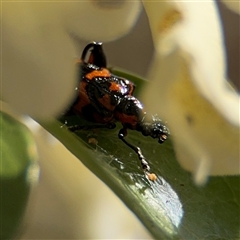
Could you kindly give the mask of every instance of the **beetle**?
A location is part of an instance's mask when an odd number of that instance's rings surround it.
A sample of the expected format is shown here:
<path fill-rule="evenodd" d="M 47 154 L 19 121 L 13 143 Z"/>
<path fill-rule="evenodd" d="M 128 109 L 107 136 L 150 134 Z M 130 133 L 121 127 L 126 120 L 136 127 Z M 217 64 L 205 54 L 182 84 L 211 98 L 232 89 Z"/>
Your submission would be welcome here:
<path fill-rule="evenodd" d="M 141 102 L 137 98 L 133 96 L 135 85 L 129 80 L 113 74 L 110 71 L 107 67 L 107 60 L 102 46 L 102 42 L 90 42 L 84 49 L 81 56 L 81 60 L 77 63 L 80 75 L 77 89 L 77 97 L 71 106 L 69 110 L 70 111 L 89 121 L 100 125 L 100 127 L 104 127 L 112 129 L 116 127 L 116 122 L 119 122 L 123 125 L 118 134 L 119 139 L 125 144 L 135 151 L 141 163 L 142 168 L 149 180 L 155 181 L 157 178 L 155 174 L 150 172 L 150 167 L 140 148 L 130 143 L 125 139 L 128 130 L 135 130 L 140 132 L 145 136 L 149 136 L 153 138 L 157 138 L 160 144 L 164 142 L 169 136 L 169 130 L 158 117 L 153 116 L 151 121 L 146 121 L 146 113 Z M 68 126 L 68 130 L 75 132 L 83 127 L 75 124 L 74 126 Z"/>

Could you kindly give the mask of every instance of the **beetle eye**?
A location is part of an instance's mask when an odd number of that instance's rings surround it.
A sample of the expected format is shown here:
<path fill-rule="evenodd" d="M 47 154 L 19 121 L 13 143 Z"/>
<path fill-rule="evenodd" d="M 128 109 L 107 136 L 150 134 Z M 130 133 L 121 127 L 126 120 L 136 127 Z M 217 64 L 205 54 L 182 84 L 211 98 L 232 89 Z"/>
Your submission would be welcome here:
<path fill-rule="evenodd" d="M 162 136 L 161 134 L 161 137 L 164 141 L 168 138 L 167 135 L 163 134 Z"/>
<path fill-rule="evenodd" d="M 158 143 L 159 142 L 161 144 L 167 139 L 167 135 L 163 134 L 159 137 Z"/>

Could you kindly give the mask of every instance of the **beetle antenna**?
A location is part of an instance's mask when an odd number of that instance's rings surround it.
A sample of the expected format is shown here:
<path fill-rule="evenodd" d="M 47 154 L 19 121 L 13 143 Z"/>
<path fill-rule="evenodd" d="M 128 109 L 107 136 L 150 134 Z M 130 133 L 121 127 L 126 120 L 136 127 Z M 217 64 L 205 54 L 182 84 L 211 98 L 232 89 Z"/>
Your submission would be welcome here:
<path fill-rule="evenodd" d="M 99 67 L 104 68 L 108 67 L 107 66 L 107 62 L 106 57 L 103 50 L 102 46 L 102 42 L 91 42 L 93 43 L 89 43 L 84 49 L 82 53 L 81 60 L 85 63 L 92 64 Z M 90 53 L 88 61 L 86 62 L 85 59 L 89 51 L 90 51 Z"/>

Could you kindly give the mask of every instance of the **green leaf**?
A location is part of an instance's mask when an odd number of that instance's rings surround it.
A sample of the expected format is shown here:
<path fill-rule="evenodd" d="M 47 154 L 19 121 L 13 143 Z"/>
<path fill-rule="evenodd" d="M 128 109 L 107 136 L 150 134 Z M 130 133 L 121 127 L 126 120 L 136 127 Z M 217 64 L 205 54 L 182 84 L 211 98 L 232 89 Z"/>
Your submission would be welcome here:
<path fill-rule="evenodd" d="M 82 130 L 78 132 L 74 133 L 69 132 L 64 124 L 54 121 L 51 123 L 47 123 L 41 122 L 41 125 L 56 137 L 94 173 L 114 191 L 122 200 L 137 216 L 153 236 L 158 239 L 239 239 L 240 193 L 239 186 L 240 180 L 239 176 L 217 177 L 211 177 L 206 186 L 200 188 L 194 185 L 191 175 L 182 169 L 176 160 L 172 143 L 170 139 L 160 146 L 156 140 L 143 136 L 137 132 L 129 130 L 127 138 L 129 142 L 140 147 L 143 153 L 148 160 L 152 170 L 158 177 L 157 182 L 151 182 L 147 180 L 143 173 L 136 155 L 132 150 L 119 140 L 117 134 L 122 125 L 118 124 L 115 130 L 102 129 Z M 76 116 L 63 119 L 63 123 L 66 119 L 68 124 L 78 124 L 84 126 L 90 124 Z M 128 74 L 128 78 L 137 82 L 137 88 L 145 82 Z"/>
<path fill-rule="evenodd" d="M 0 223 L 1 229 L 0 233 L 1 239 L 11 239 L 15 237 L 21 223 L 27 203 L 31 184 L 34 183 L 38 174 L 38 167 L 36 163 L 36 158 L 37 158 L 35 142 L 29 130 L 21 123 L 9 115 L 1 111 L 0 117 L 1 155 L 1 164 L 0 173 L 1 177 L 0 190 L 1 216 Z"/>

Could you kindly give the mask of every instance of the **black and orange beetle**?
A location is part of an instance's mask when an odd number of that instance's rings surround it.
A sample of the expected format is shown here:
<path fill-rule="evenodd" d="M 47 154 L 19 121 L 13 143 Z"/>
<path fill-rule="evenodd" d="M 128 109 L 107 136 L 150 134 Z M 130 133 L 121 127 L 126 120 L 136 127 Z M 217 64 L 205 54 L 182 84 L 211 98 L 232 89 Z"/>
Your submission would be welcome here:
<path fill-rule="evenodd" d="M 91 122 L 97 123 L 104 127 L 111 128 L 116 128 L 115 122 L 121 122 L 122 126 L 117 136 L 128 146 L 136 152 L 141 163 L 144 172 L 150 180 L 155 181 L 157 176 L 153 173 L 150 173 L 150 168 L 148 163 L 142 153 L 140 148 L 129 143 L 126 139 L 128 129 L 139 131 L 145 136 L 150 136 L 153 138 L 157 138 L 159 143 L 163 143 L 168 138 L 169 132 L 168 128 L 157 117 L 152 117 L 152 121 L 145 121 L 146 114 L 140 101 L 132 95 L 135 87 L 133 83 L 128 80 L 113 74 L 107 69 L 107 63 L 101 42 L 92 42 L 85 47 L 82 53 L 81 60 L 79 64 L 79 69 L 80 73 L 79 84 L 76 89 L 77 93 L 77 98 L 71 106 L 70 111 Z M 74 125 L 67 128 L 72 131 L 76 131 L 83 128 L 82 126 Z"/>

